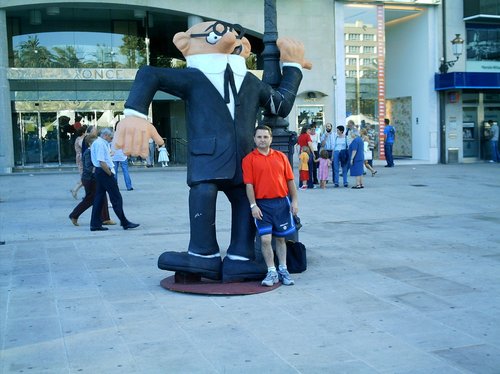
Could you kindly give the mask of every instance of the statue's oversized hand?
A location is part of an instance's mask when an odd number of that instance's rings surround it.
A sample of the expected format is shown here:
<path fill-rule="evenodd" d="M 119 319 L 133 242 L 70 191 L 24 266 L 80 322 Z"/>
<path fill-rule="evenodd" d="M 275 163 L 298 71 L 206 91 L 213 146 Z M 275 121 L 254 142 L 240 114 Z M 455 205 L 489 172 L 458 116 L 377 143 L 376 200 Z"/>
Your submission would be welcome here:
<path fill-rule="evenodd" d="M 155 127 L 145 119 L 131 116 L 120 121 L 114 136 L 114 143 L 116 148 L 123 149 L 124 153 L 129 156 L 140 156 L 143 158 L 147 158 L 149 153 L 149 139 L 152 137 L 156 144 L 160 146 L 164 144 L 162 137 L 158 133 Z"/>
<path fill-rule="evenodd" d="M 287 37 L 277 39 L 277 46 L 280 51 L 280 58 L 282 62 L 289 62 L 298 63 L 305 69 L 311 70 L 313 64 L 309 61 L 305 60 L 304 55 L 305 51 L 304 46 L 301 42 Z"/>

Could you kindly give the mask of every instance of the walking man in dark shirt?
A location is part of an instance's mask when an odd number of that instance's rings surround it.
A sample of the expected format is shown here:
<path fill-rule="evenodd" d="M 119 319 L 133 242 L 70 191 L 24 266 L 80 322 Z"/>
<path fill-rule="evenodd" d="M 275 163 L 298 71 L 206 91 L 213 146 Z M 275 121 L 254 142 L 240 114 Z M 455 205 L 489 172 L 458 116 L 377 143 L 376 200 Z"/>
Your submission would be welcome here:
<path fill-rule="evenodd" d="M 125 216 L 123 209 L 123 200 L 116 180 L 114 177 L 114 166 L 110 151 L 110 143 L 113 138 L 113 131 L 108 128 L 104 128 L 100 133 L 99 137 L 93 143 L 91 147 L 91 156 L 92 162 L 95 168 L 95 175 L 97 186 L 92 212 L 90 227 L 90 231 L 104 231 L 109 229 L 102 226 L 102 222 L 100 214 L 105 198 L 106 191 L 107 192 L 115 213 L 120 220 L 120 223 L 124 230 L 136 228 L 140 225 L 130 222 Z"/>

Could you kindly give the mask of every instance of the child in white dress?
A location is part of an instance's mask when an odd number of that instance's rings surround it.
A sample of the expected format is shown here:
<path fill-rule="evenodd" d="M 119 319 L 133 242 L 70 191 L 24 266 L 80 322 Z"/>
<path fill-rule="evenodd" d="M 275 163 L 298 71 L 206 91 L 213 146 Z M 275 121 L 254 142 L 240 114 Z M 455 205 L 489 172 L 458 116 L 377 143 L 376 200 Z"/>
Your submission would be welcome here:
<path fill-rule="evenodd" d="M 371 173 L 373 178 L 377 172 L 369 163 L 369 160 L 372 160 L 373 158 L 372 150 L 369 149 L 369 145 L 370 139 L 368 135 L 363 136 L 364 146 L 364 165 L 366 169 L 370 170 Z"/>
<path fill-rule="evenodd" d="M 162 164 L 162 167 L 164 167 L 168 166 L 169 159 L 168 155 L 169 155 L 168 151 L 167 151 L 165 146 L 161 146 L 159 149 L 158 162 Z"/>

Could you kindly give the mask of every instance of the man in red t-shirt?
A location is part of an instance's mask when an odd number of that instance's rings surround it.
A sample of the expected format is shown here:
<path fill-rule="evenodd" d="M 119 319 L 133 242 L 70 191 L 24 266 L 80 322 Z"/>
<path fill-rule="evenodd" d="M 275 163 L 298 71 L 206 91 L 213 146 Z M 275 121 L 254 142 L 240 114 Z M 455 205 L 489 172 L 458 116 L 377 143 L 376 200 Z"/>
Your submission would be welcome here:
<path fill-rule="evenodd" d="M 291 278 L 286 266 L 286 248 L 285 237 L 296 231 L 293 218 L 298 212 L 298 196 L 294 181 L 294 175 L 286 154 L 270 148 L 272 140 L 272 131 L 268 126 L 258 125 L 254 133 L 254 141 L 257 147 L 242 160 L 243 177 L 252 214 L 261 239 L 261 245 L 262 253 L 268 269 L 266 277 L 261 284 L 265 286 L 272 286 L 280 281 L 285 285 L 293 285 L 294 281 Z M 275 266 L 272 245 L 272 238 L 274 234 L 276 241 L 276 251 L 279 263 L 278 270 Z"/>

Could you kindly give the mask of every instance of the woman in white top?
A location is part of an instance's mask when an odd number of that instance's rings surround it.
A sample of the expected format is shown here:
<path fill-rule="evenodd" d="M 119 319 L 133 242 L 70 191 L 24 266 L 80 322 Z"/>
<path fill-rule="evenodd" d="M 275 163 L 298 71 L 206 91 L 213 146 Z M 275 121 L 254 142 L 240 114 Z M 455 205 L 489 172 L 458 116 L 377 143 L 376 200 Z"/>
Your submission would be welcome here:
<path fill-rule="evenodd" d="M 341 162 L 340 157 L 341 151 L 348 152 L 348 142 L 345 133 L 345 126 L 339 125 L 336 130 L 336 135 L 334 141 L 333 163 L 334 181 L 334 187 L 339 187 L 339 173 L 341 167 L 342 171 L 343 183 L 344 187 L 348 187 L 348 174 L 349 158 L 348 153 L 344 162 Z"/>
<path fill-rule="evenodd" d="M 365 168 L 369 170 L 372 174 L 373 178 L 377 172 L 369 163 L 370 162 L 368 161 L 373 159 L 373 154 L 372 149 L 371 151 L 369 147 L 370 143 L 370 138 L 366 132 L 366 130 L 364 135 L 362 135 L 364 144 L 364 164 Z"/>

